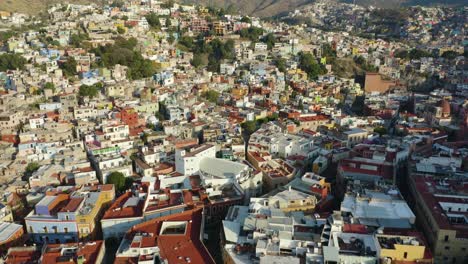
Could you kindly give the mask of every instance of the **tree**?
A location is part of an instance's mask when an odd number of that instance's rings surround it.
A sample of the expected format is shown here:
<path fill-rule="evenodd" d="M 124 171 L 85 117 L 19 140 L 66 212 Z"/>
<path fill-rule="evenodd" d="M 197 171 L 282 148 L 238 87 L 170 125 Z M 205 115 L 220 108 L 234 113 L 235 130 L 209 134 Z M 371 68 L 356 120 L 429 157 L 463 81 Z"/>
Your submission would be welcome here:
<path fill-rule="evenodd" d="M 126 189 L 126 178 L 123 173 L 119 172 L 112 172 L 107 176 L 107 180 L 106 184 L 114 184 L 116 190 L 117 190 L 120 192 L 124 192 Z"/>
<path fill-rule="evenodd" d="M 203 63 L 203 60 L 201 55 L 199 54 L 194 54 L 193 59 L 191 61 L 192 66 L 194 66 L 196 68 L 200 67 Z"/>
<path fill-rule="evenodd" d="M 332 59 L 336 57 L 336 52 L 332 47 L 329 43 L 322 45 L 322 57 L 326 57 L 328 59 Z"/>
<path fill-rule="evenodd" d="M 110 6 L 113 7 L 122 8 L 124 6 L 124 2 L 121 0 L 116 0 L 112 2 Z"/>
<path fill-rule="evenodd" d="M 175 0 L 170 0 L 166 1 L 167 2 L 161 4 L 161 7 L 164 8 L 169 9 L 173 7 L 175 2 L 173 1 Z"/>
<path fill-rule="evenodd" d="M 36 171 L 40 168 L 40 165 L 36 162 L 32 162 L 28 164 L 25 171 L 26 171 L 27 174 L 30 175 Z"/>
<path fill-rule="evenodd" d="M 419 59 L 423 57 L 432 57 L 432 54 L 429 52 L 424 50 L 418 49 L 411 49 L 409 53 L 409 57 L 411 60 L 414 59 Z"/>
<path fill-rule="evenodd" d="M 254 121 L 246 121 L 241 124 L 241 128 L 242 127 L 244 133 L 248 136 L 249 136 L 254 133 L 257 129 L 257 123 Z"/>
<path fill-rule="evenodd" d="M 307 53 L 301 52 L 299 54 L 299 68 L 308 74 L 309 79 L 316 79 L 319 75 L 327 73 L 326 72 L 326 70 L 324 66 L 320 64 L 318 64 L 316 60 L 311 53 Z"/>
<path fill-rule="evenodd" d="M 102 46 L 92 50 L 97 56 L 101 57 L 100 66 L 107 67 L 111 67 L 117 64 L 123 65 L 128 67 L 127 76 L 128 78 L 133 80 L 138 79 L 151 77 L 156 71 L 156 68 L 152 61 L 148 59 L 144 59 L 141 53 L 135 49 L 138 43 L 138 41 L 134 38 L 124 39 L 126 38 L 118 37 L 113 45 Z"/>
<path fill-rule="evenodd" d="M 374 129 L 374 133 L 375 132 L 379 134 L 379 136 L 383 136 L 383 135 L 387 134 L 387 129 L 385 127 L 379 126 L 381 127 L 377 127 Z"/>
<path fill-rule="evenodd" d="M 459 56 L 460 56 L 460 54 L 454 51 L 448 50 L 450 51 L 446 51 L 440 56 L 442 57 L 449 60 L 452 60 Z"/>
<path fill-rule="evenodd" d="M 377 67 L 373 65 L 368 63 L 364 57 L 360 56 L 356 56 L 355 58 L 354 56 L 354 62 L 361 67 L 364 71 L 369 72 L 377 72 L 378 70 L 378 68 Z"/>
<path fill-rule="evenodd" d="M 79 89 L 79 96 L 86 97 L 86 96 L 92 98 L 97 96 L 99 92 L 98 87 L 99 86 L 93 85 L 90 86 L 86 85 L 81 85 Z"/>
<path fill-rule="evenodd" d="M 17 32 L 9 30 L 10 31 L 1 31 L 0 34 L 0 42 L 4 42 L 8 40 L 12 37 L 18 34 L 17 33 Z"/>
<path fill-rule="evenodd" d="M 26 63 L 27 62 L 25 58 L 20 55 L 16 54 L 4 54 L 0 55 L 0 72 L 10 70 L 17 70 L 15 69 L 23 70 Z"/>
<path fill-rule="evenodd" d="M 70 38 L 70 44 L 75 47 L 81 47 L 83 41 L 89 39 L 89 36 L 86 34 L 78 33 L 80 34 L 72 34 Z"/>
<path fill-rule="evenodd" d="M 77 69 L 77 64 L 76 60 L 72 57 L 71 56 L 68 60 L 58 66 L 63 70 L 63 73 L 68 77 L 73 76 L 77 74 L 76 67 Z"/>
<path fill-rule="evenodd" d="M 120 26 L 118 27 L 117 28 L 117 32 L 120 34 L 124 34 L 126 32 L 125 28 L 124 28 Z"/>
<path fill-rule="evenodd" d="M 171 32 L 170 32 L 167 40 L 169 44 L 173 44 L 175 40 L 174 34 Z"/>
<path fill-rule="evenodd" d="M 246 38 L 251 40 L 252 41 L 258 41 L 259 37 L 263 34 L 263 29 L 261 28 L 255 27 L 251 27 L 249 28 L 245 28 L 240 30 L 239 33 L 242 38 Z"/>
<path fill-rule="evenodd" d="M 153 29 L 158 29 L 158 31 L 161 27 L 160 21 L 159 18 L 160 18 L 156 13 L 152 12 L 148 14 L 145 17 L 148 23 Z"/>
<path fill-rule="evenodd" d="M 274 65 L 278 68 L 279 71 L 284 73 L 285 71 L 286 73 L 286 60 L 284 58 L 278 57 L 273 60 Z"/>
<path fill-rule="evenodd" d="M 188 36 L 182 36 L 178 41 L 179 44 L 184 46 L 185 47 L 190 50 L 193 48 L 194 43 L 194 39 L 192 37 Z"/>
<path fill-rule="evenodd" d="M 202 97 L 213 103 L 217 103 L 218 99 L 220 95 L 219 92 L 218 92 L 214 90 L 209 90 L 203 93 L 202 92 Z"/>
<path fill-rule="evenodd" d="M 264 37 L 262 38 L 262 42 L 266 43 L 268 47 L 269 51 L 270 50 L 274 47 L 276 40 L 276 39 L 273 33 L 270 33 L 268 34 Z"/>
<path fill-rule="evenodd" d="M 244 23 L 250 23 L 248 24 L 252 23 L 251 19 L 249 17 L 245 16 L 240 20 L 240 21 Z"/>
<path fill-rule="evenodd" d="M 46 84 L 45 82 L 44 89 L 48 89 L 52 90 L 53 93 L 55 93 L 56 89 L 54 84 L 50 82 L 47 82 Z"/>

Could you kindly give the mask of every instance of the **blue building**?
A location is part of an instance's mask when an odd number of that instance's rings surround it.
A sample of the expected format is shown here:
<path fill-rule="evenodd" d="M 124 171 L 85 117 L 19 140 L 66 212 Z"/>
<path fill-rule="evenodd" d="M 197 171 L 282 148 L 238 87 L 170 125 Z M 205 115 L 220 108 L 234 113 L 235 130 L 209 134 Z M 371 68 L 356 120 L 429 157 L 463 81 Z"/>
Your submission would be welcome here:
<path fill-rule="evenodd" d="M 84 199 L 72 197 L 67 194 L 60 194 L 58 195 L 46 195 L 40 202 L 36 204 L 35 209 L 29 213 L 25 220 L 27 232 L 36 243 L 65 243 L 78 241 L 78 231 L 76 219 L 80 205 Z"/>

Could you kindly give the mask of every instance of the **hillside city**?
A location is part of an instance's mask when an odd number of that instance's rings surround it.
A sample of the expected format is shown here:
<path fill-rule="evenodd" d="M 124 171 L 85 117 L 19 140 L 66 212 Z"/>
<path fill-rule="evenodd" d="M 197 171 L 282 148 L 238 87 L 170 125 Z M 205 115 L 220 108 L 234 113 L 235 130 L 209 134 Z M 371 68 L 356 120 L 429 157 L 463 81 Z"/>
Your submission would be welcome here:
<path fill-rule="evenodd" d="M 153 0 L 106 1 L 103 5 L 53 4 L 37 15 L 0 11 L 0 263 L 13 264 L 48 263 L 183 264 L 225 263 L 230 264 L 353 264 L 468 263 L 468 80 L 467 51 L 468 7 L 418 6 L 390 9 L 318 0 L 276 18 L 257 18 L 222 8 Z"/>

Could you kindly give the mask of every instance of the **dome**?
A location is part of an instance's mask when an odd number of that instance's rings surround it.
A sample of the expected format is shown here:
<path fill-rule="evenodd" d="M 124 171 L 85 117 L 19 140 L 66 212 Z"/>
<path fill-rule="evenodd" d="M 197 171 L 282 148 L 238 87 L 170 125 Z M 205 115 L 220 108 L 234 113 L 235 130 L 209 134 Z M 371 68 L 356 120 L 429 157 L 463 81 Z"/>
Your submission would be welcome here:
<path fill-rule="evenodd" d="M 148 119 L 148 123 L 155 124 L 156 124 L 160 121 L 154 116 L 150 116 Z"/>
<path fill-rule="evenodd" d="M 445 99 L 444 98 L 441 102 L 442 114 L 446 116 L 449 115 L 450 115 L 450 103 Z"/>

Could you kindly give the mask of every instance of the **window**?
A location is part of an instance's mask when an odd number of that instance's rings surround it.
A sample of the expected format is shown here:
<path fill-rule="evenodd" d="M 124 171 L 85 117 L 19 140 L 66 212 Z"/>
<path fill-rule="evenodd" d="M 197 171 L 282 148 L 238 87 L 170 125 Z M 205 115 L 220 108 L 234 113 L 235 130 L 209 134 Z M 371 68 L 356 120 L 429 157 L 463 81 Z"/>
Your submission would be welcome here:
<path fill-rule="evenodd" d="M 447 246 L 446 245 L 445 250 L 450 250 L 450 248 L 451 247 Z"/>
<path fill-rule="evenodd" d="M 64 233 L 68 233 L 68 228 L 66 226 L 64 229 Z"/>
<path fill-rule="evenodd" d="M 67 214 L 65 217 L 67 221 L 69 220 L 69 216 Z"/>
<path fill-rule="evenodd" d="M 33 233 L 33 227 L 31 225 L 29 228 L 29 232 L 32 233 Z"/>
<path fill-rule="evenodd" d="M 445 242 L 448 242 L 449 238 L 449 236 L 447 234 L 444 239 Z"/>
<path fill-rule="evenodd" d="M 404 252 L 404 258 L 406 259 L 408 257 L 408 253 L 406 252 Z"/>

